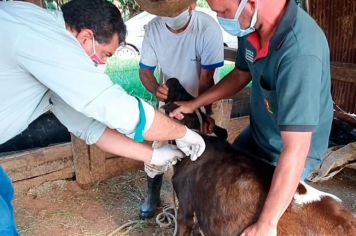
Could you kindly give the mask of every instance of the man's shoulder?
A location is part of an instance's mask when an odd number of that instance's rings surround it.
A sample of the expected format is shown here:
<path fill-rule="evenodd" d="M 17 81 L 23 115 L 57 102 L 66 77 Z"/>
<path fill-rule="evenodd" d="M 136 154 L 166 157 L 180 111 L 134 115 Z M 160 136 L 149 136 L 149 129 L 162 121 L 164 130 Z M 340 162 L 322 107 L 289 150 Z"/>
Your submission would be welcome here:
<path fill-rule="evenodd" d="M 193 23 L 193 27 L 195 32 L 198 32 L 200 38 L 201 37 L 208 37 L 216 34 L 217 33 L 222 33 L 221 29 L 218 23 L 209 15 L 204 12 L 198 11 L 200 10 L 195 10 L 193 13 L 193 20 L 192 18 Z"/>
<path fill-rule="evenodd" d="M 298 50 L 302 53 L 304 50 L 309 51 L 314 51 L 314 50 L 318 51 L 322 49 L 328 48 L 328 45 L 326 37 L 323 31 L 314 19 L 305 12 L 303 10 L 299 9 L 295 26 L 293 28 L 293 33 L 294 39 L 298 46 Z"/>
<path fill-rule="evenodd" d="M 203 21 L 206 21 L 208 23 L 215 22 L 216 24 L 216 22 L 213 17 L 209 15 L 201 10 L 194 10 L 194 14 L 195 14 L 197 18 Z"/>
<path fill-rule="evenodd" d="M 219 28 L 219 24 L 216 22 L 214 18 L 206 13 L 199 10 L 195 10 L 193 14 L 196 19 L 196 23 L 206 27 L 207 28 Z"/>
<path fill-rule="evenodd" d="M 162 27 L 162 21 L 161 17 L 157 16 L 155 17 L 148 22 L 144 27 L 146 31 L 147 31 L 155 29 L 160 29 L 158 28 Z"/>

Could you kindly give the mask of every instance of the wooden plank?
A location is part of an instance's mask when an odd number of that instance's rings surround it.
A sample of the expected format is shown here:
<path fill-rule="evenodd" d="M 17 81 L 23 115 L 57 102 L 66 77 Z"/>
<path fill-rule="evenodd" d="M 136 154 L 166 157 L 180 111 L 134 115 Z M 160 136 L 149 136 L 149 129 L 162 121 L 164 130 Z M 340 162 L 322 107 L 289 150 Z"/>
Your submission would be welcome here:
<path fill-rule="evenodd" d="M 35 178 L 18 181 L 14 183 L 14 187 L 16 192 L 22 192 L 27 191 L 31 188 L 38 186 L 43 183 L 49 181 L 59 180 L 64 179 L 70 179 L 74 177 L 74 172 L 73 167 L 67 167 L 67 168 L 48 174 L 41 176 L 39 176 Z"/>
<path fill-rule="evenodd" d="M 24 1 L 35 4 L 43 8 L 45 8 L 46 3 L 45 5 L 44 0 L 24 0 Z"/>
<path fill-rule="evenodd" d="M 331 63 L 331 78 L 334 80 L 341 81 L 349 83 L 356 83 L 356 64 L 344 63 Z"/>
<path fill-rule="evenodd" d="M 356 83 L 356 64 L 346 63 L 342 63 L 332 62 L 331 65 L 331 78 L 334 80 L 342 81 L 352 83 Z M 234 61 L 236 60 L 237 49 L 226 47 L 224 47 L 224 58 L 225 60 Z"/>
<path fill-rule="evenodd" d="M 233 61 L 234 63 L 236 59 L 237 49 L 226 47 L 224 47 L 224 60 Z"/>
<path fill-rule="evenodd" d="M 213 104 L 212 108 L 213 112 L 212 118 L 214 119 L 216 124 L 222 127 L 226 128 L 228 123 L 230 122 L 231 113 L 232 109 L 232 99 L 224 99 L 213 103 Z"/>
<path fill-rule="evenodd" d="M 82 140 L 78 138 L 71 134 L 72 144 L 72 148 L 74 167 L 75 172 L 76 180 L 79 186 L 85 189 L 89 188 L 92 183 L 93 183 L 92 180 L 90 172 L 90 157 L 89 146 Z"/>
<path fill-rule="evenodd" d="M 233 142 L 236 138 L 249 124 L 249 116 L 242 116 L 244 117 L 240 117 L 233 119 L 232 118 L 228 124 L 227 123 L 228 137 L 228 142 L 233 143 Z"/>
<path fill-rule="evenodd" d="M 139 170 L 139 169 L 143 170 L 143 163 L 139 161 L 136 161 L 131 159 L 120 157 L 116 157 L 114 158 L 106 159 L 105 166 L 105 179 L 124 174 L 125 173 L 129 171 L 135 170 Z"/>
<path fill-rule="evenodd" d="M 0 163 L 7 172 L 13 181 L 16 181 L 33 178 L 39 176 L 58 171 L 65 168 L 72 167 L 73 165 L 73 160 L 72 156 L 71 143 L 67 143 L 65 144 L 61 144 L 50 147 L 43 148 L 26 151 L 6 156 L 0 159 Z"/>
<path fill-rule="evenodd" d="M 346 113 L 338 111 L 334 111 L 334 114 L 338 119 L 343 121 L 347 123 L 354 128 L 356 128 L 356 119 L 350 115 Z"/>
<path fill-rule="evenodd" d="M 98 148 L 96 145 L 91 145 L 90 148 L 90 173 L 93 181 L 95 182 L 103 180 L 105 177 L 105 167 L 106 153 Z"/>

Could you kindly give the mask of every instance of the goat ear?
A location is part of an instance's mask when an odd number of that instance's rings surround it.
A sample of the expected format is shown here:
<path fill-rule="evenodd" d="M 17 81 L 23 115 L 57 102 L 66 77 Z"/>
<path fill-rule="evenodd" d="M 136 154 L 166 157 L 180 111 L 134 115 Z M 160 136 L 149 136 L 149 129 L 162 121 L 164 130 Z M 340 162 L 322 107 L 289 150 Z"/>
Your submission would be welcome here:
<path fill-rule="evenodd" d="M 167 103 L 161 106 L 160 108 L 164 110 L 166 113 L 170 113 L 171 112 L 180 106 L 178 106 L 178 105 L 172 102 L 168 102 L 170 103 Z"/>

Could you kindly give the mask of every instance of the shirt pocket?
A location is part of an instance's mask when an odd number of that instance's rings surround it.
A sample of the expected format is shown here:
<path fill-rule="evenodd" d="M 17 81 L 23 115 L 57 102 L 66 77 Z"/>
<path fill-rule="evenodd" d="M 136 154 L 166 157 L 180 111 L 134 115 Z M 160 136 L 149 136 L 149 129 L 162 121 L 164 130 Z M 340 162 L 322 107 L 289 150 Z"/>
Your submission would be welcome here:
<path fill-rule="evenodd" d="M 274 118 L 276 118 L 278 113 L 278 107 L 276 90 L 272 88 L 268 84 L 261 75 L 259 82 L 258 83 L 262 94 L 264 106 L 267 112 Z"/>

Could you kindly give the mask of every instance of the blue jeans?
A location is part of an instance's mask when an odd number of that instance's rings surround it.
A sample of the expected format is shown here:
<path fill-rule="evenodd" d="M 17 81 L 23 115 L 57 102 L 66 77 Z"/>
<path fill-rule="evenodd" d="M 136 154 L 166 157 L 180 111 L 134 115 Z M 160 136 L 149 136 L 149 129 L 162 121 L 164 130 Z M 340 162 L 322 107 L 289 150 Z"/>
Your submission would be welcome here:
<path fill-rule="evenodd" d="M 2 167 L 0 165 L 0 235 L 3 236 L 15 236 L 19 235 L 16 229 L 16 225 L 15 221 L 13 205 L 12 203 L 14 198 L 14 189 L 12 183 L 10 179 Z"/>

